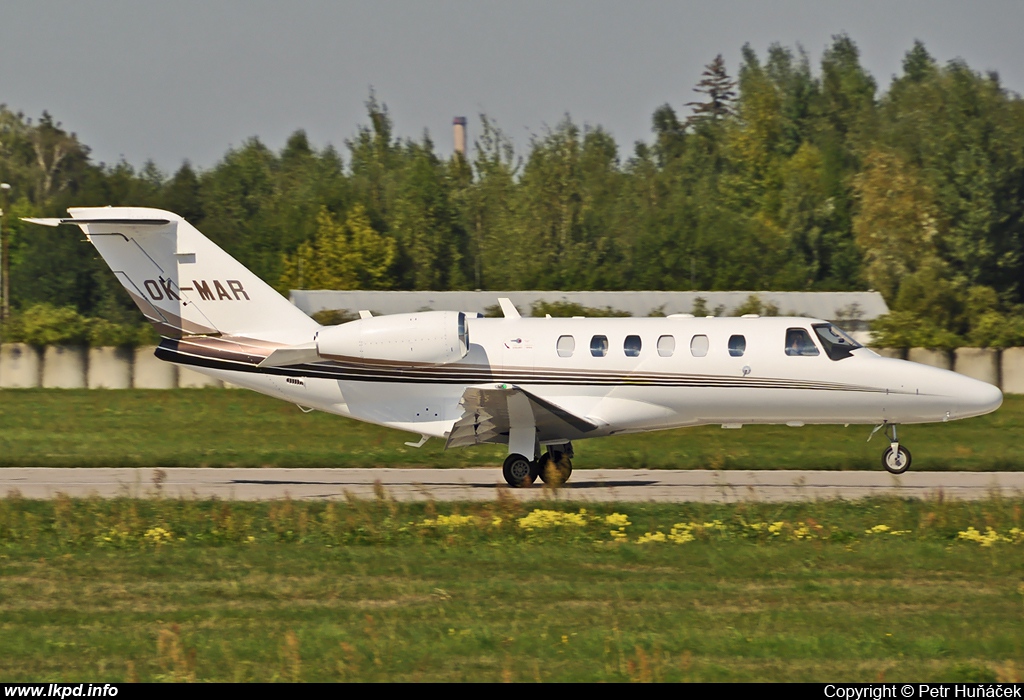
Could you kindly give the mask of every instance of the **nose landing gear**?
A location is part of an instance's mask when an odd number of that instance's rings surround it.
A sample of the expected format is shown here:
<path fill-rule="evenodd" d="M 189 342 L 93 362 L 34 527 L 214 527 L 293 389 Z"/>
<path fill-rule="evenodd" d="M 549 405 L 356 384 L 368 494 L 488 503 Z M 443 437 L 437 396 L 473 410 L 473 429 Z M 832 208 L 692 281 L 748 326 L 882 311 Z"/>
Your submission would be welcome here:
<path fill-rule="evenodd" d="M 881 428 L 886 428 L 887 436 L 891 427 L 890 446 L 883 451 L 882 458 L 882 465 L 889 473 L 897 475 L 906 472 L 911 465 L 912 459 L 910 451 L 905 447 L 900 445 L 897 436 L 897 426 L 894 424 L 883 424 L 880 426 L 876 427 L 872 434 Z"/>

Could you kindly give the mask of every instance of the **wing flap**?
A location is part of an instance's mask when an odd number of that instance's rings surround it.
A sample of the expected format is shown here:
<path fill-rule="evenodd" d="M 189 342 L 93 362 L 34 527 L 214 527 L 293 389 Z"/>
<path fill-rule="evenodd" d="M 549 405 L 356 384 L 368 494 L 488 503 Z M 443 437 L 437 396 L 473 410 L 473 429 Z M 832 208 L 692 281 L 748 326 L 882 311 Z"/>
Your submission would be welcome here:
<path fill-rule="evenodd" d="M 517 397 L 524 397 L 527 401 L 535 423 L 539 441 L 579 439 L 598 428 L 597 424 L 567 411 L 518 387 L 468 387 L 460 400 L 464 413 L 455 423 L 448 436 L 445 449 L 485 443 L 507 444 L 512 418 L 509 405 L 510 399 L 517 402 Z"/>

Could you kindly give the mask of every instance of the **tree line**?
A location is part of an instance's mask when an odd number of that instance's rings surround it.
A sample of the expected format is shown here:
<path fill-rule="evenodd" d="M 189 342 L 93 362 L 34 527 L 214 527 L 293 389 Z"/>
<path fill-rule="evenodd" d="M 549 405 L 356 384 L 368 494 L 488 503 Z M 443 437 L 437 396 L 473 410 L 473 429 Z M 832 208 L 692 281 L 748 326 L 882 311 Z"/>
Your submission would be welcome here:
<path fill-rule="evenodd" d="M 0 179 L 12 185 L 9 216 L 12 305 L 22 313 L 43 303 L 118 326 L 138 324 L 139 315 L 91 247 L 66 231 L 25 226 L 16 217 L 61 215 L 68 206 L 134 205 L 159 207 L 179 213 L 260 276 L 285 292 L 294 288 L 433 289 L 880 290 L 894 312 L 876 324 L 883 344 L 949 347 L 964 343 L 997 346 L 1024 342 L 1024 101 L 1001 85 L 998 74 L 975 71 L 959 59 L 940 65 L 918 41 L 905 54 L 901 71 L 884 91 L 861 64 L 858 48 L 847 35 L 839 35 L 814 64 L 804 51 L 773 44 L 763 57 L 745 45 L 738 74 L 730 77 L 720 55 L 708 64 L 692 100 L 683 95 L 653 111 L 651 137 L 624 152 L 607 131 L 569 118 L 533 137 L 521 152 L 494 121 L 481 114 L 470 156 L 441 157 L 428 134 L 415 138 L 395 135 L 390 113 L 372 93 L 367 102 L 367 120 L 341 148 L 314 148 L 300 129 L 276 153 L 255 137 L 230 150 L 210 169 L 198 170 L 186 162 L 170 176 L 153 165 L 94 164 L 86 146 L 47 113 L 37 121 L 0 107 Z"/>

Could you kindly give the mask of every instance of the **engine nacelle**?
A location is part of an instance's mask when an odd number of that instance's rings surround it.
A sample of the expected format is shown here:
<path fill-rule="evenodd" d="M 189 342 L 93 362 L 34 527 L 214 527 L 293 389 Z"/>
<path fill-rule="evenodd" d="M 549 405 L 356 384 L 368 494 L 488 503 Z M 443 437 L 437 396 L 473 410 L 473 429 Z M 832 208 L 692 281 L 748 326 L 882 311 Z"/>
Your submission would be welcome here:
<path fill-rule="evenodd" d="M 420 365 L 439 365 L 455 362 L 465 357 L 469 350 L 469 341 L 465 313 L 452 311 L 429 311 L 412 313 L 387 315 L 365 318 L 320 330 L 315 338 L 317 353 L 325 359 L 343 360 L 352 358 L 410 363 Z"/>

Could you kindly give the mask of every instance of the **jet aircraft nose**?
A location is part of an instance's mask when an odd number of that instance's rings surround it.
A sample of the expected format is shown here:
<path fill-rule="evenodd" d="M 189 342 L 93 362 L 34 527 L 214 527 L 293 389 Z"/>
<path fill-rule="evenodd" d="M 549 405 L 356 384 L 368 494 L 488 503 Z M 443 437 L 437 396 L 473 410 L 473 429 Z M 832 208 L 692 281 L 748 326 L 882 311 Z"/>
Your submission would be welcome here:
<path fill-rule="evenodd" d="M 959 417 L 964 418 L 987 414 L 999 408 L 1003 400 L 1003 395 L 999 388 L 986 382 L 975 380 L 970 380 L 959 387 L 958 398 Z"/>

